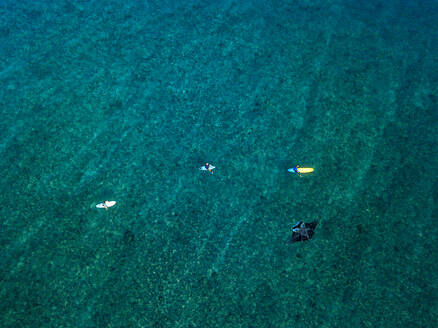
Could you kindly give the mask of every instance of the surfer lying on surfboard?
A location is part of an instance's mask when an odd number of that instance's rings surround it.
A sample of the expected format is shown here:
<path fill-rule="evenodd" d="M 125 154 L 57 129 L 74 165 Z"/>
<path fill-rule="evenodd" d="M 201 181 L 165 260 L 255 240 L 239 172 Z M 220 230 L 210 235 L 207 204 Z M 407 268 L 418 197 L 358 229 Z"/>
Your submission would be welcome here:
<path fill-rule="evenodd" d="M 312 168 L 302 168 L 298 165 L 297 165 L 292 168 L 289 168 L 288 170 L 289 172 L 298 174 L 301 178 L 303 173 L 310 173 L 314 171 L 314 169 Z"/>
<path fill-rule="evenodd" d="M 104 209 L 108 210 L 108 208 L 114 206 L 116 203 L 116 201 L 111 201 L 105 200 L 104 202 L 96 205 L 97 208 L 106 208 Z"/>
<path fill-rule="evenodd" d="M 301 177 L 302 176 L 300 172 L 299 171 L 299 165 L 297 165 L 293 167 L 292 170 L 295 174 L 296 173 Z"/>
<path fill-rule="evenodd" d="M 200 170 L 209 171 L 212 175 L 213 173 L 213 168 L 214 170 L 215 166 L 211 165 L 208 163 L 207 163 L 199 169 L 202 169 Z"/>
<path fill-rule="evenodd" d="M 108 200 L 105 200 L 103 204 L 104 204 L 104 207 L 107 211 L 110 206 L 108 205 L 110 204 Z"/>

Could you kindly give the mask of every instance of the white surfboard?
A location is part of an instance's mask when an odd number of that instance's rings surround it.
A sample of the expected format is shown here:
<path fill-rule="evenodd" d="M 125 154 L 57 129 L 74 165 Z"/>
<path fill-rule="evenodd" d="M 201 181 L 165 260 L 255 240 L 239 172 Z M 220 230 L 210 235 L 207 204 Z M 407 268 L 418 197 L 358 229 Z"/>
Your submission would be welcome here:
<path fill-rule="evenodd" d="M 105 202 L 103 203 L 98 204 L 97 203 L 96 208 L 108 208 L 114 206 L 116 203 L 116 201 L 107 201 L 105 205 Z"/>
<path fill-rule="evenodd" d="M 207 171 L 208 170 L 205 166 L 203 166 L 199 168 L 201 169 L 199 170 Z M 209 166 L 210 170 L 216 169 L 215 168 L 215 166 L 211 165 Z"/>

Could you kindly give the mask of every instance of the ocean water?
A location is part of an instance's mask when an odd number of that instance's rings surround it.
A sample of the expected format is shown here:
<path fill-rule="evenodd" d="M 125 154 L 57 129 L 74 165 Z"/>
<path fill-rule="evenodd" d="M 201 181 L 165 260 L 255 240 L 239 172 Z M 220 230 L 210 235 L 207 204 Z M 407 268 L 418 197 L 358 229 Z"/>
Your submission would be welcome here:
<path fill-rule="evenodd" d="M 0 1 L 0 177 L 0 327 L 206 327 L 277 328 L 316 327 L 438 327 L 438 317 L 437 130 L 438 124 L 438 3 L 430 0 L 381 1 L 309 0 L 236 1 L 232 0 L 140 1 L 27 1 Z M 314 237 L 308 242 L 286 244 L 296 221 L 319 221 Z M 286 170 L 297 164 L 316 168 L 314 173 L 300 178 Z M 107 211 L 94 206 L 107 199 L 118 203 Z M 213 175 L 198 169 L 207 161 L 216 166 Z"/>

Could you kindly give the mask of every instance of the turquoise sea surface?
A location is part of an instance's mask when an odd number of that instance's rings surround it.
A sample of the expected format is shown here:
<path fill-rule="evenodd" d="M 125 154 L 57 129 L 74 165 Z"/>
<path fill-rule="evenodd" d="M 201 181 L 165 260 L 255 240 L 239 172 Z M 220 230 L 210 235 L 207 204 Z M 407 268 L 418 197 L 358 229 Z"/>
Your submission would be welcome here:
<path fill-rule="evenodd" d="M 88 0 L 24 1 L 1 0 L 0 5 L 0 327 L 108 327 L 243 328 L 360 327 L 438 327 L 438 2 L 430 0 L 327 0 L 223 0 L 133 0 Z M 314 237 L 310 241 L 287 244 L 296 221 L 319 221 Z M 286 170 L 295 165 L 314 168 L 315 172 L 301 177 Z M 107 199 L 118 203 L 106 211 L 95 206 Z M 207 162 L 217 166 L 213 174 L 198 169 Z"/>

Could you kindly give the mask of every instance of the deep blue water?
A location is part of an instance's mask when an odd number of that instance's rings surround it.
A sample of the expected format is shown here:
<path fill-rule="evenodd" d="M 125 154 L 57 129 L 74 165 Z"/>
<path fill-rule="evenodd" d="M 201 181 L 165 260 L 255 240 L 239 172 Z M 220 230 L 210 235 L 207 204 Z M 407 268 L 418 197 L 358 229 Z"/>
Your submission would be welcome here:
<path fill-rule="evenodd" d="M 261 1 L 25 1 L 0 1 L 0 173 L 2 177 L 0 205 L 0 314 L 2 327 L 275 327 L 438 327 L 438 246 L 437 205 L 438 3 L 433 1 L 347 1 L 343 0 Z M 286 244 L 296 221 L 319 221 L 314 237 L 308 242 Z M 296 164 L 315 168 L 315 173 L 300 177 L 286 171 Z M 94 206 L 107 199 L 118 203 L 106 212 Z M 216 166 L 213 175 L 198 169 L 207 161 Z"/>

